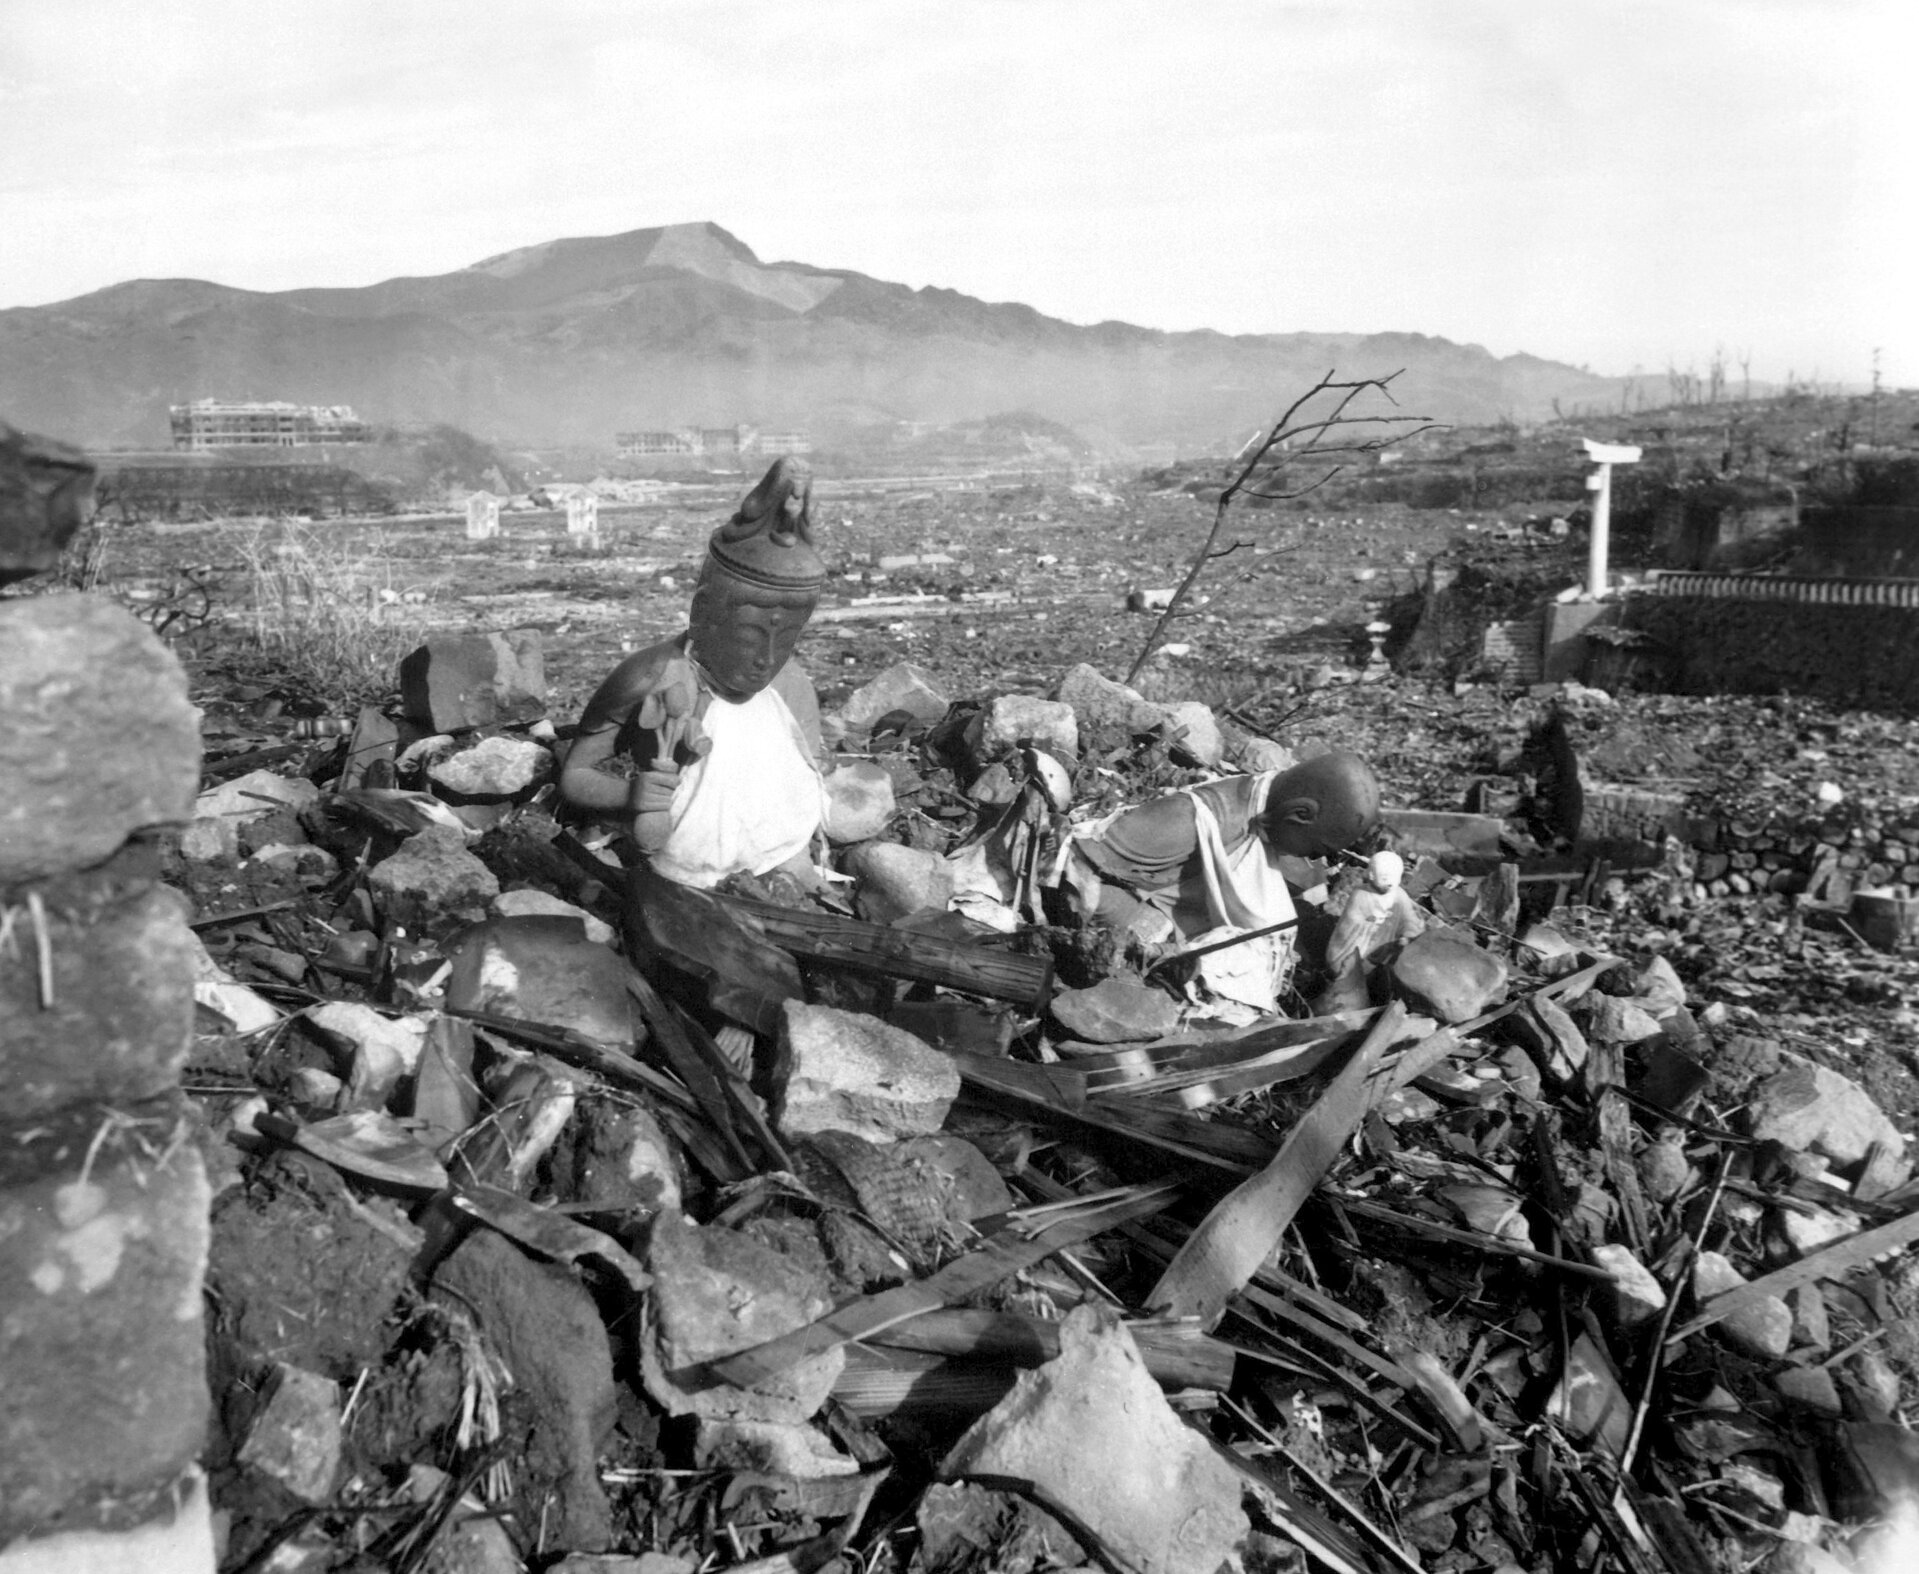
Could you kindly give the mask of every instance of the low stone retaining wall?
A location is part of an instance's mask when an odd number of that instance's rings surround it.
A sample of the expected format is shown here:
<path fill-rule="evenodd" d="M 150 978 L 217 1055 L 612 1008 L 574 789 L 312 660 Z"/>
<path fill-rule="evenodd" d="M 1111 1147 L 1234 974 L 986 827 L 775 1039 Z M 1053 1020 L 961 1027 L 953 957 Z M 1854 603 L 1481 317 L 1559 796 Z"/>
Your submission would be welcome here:
<path fill-rule="evenodd" d="M 1803 693 L 1844 705 L 1902 712 L 1919 711 L 1919 580 L 1830 580 L 1758 575 L 1666 573 L 1626 600 L 1623 622 L 1656 642 L 1646 660 L 1647 676 L 1658 686 L 1682 693 Z"/>

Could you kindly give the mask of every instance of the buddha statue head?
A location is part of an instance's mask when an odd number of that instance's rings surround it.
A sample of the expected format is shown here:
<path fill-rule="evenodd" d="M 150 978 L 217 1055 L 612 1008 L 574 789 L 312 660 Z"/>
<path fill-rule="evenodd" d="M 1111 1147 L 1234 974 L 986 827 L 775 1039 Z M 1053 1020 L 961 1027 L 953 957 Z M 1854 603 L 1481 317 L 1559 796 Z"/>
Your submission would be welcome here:
<path fill-rule="evenodd" d="M 1378 829 L 1381 798 L 1380 785 L 1371 768 L 1356 754 L 1337 750 L 1318 755 L 1280 773 L 1273 781 L 1259 819 L 1259 832 L 1269 851 L 1304 858 L 1328 858 L 1355 845 Z"/>
<path fill-rule="evenodd" d="M 690 608 L 690 654 L 719 696 L 737 703 L 763 690 L 786 663 L 816 605 L 825 579 L 825 567 L 813 544 L 810 511 L 811 472 L 802 460 L 779 457 L 729 520 L 712 534 Z"/>

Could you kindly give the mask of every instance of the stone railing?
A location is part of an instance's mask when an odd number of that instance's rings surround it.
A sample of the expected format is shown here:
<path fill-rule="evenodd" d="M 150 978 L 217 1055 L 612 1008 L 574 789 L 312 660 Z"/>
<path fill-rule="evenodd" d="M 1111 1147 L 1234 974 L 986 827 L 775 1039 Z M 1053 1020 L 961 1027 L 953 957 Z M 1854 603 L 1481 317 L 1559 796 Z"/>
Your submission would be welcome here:
<path fill-rule="evenodd" d="M 1665 570 L 1652 573 L 1645 588 L 1657 595 L 1780 601 L 1811 605 L 1899 607 L 1919 609 L 1919 579 L 1828 578 Z"/>
<path fill-rule="evenodd" d="M 208 1574 L 216 1567 L 211 1517 L 199 1464 L 208 1418 L 202 1307 L 210 1192 L 190 1110 L 178 1080 L 193 1034 L 193 939 L 182 903 L 160 884 L 152 829 L 190 816 L 201 766 L 197 722 L 181 667 L 151 631 L 114 605 L 84 594 L 57 593 L 0 599 L 0 1074 L 8 1093 L 0 1121 L 0 1571 Z M 0 585 L 49 568 L 87 510 L 91 470 L 82 454 L 0 427 Z"/>

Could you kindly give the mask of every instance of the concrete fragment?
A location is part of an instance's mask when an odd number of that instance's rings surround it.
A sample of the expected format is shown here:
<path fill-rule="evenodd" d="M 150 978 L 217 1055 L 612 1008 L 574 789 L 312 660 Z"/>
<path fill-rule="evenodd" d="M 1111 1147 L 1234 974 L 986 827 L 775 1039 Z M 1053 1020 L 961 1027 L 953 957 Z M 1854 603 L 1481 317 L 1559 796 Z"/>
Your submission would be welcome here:
<path fill-rule="evenodd" d="M 317 1504 L 329 1500 L 341 1461 L 342 1434 L 339 1384 L 317 1374 L 280 1362 L 275 1369 L 272 1391 L 252 1419 L 237 1456 L 240 1463 L 267 1474 L 304 1502 Z"/>
<path fill-rule="evenodd" d="M 843 1130 L 877 1141 L 938 1131 L 960 1087 L 959 1075 L 951 1059 L 903 1030 L 863 1014 L 789 1000 L 783 1004 L 778 1049 L 776 1121 L 788 1138 L 823 1130 Z"/>
<path fill-rule="evenodd" d="M 1079 751 L 1078 724 L 1071 704 L 1022 695 L 1002 695 L 990 700 L 968 726 L 966 737 L 968 750 L 975 763 L 982 765 L 1020 744 L 1030 744 L 1047 750 L 1068 762 L 1076 759 Z"/>
<path fill-rule="evenodd" d="M 913 664 L 901 662 L 888 667 L 848 697 L 837 713 L 848 737 L 864 742 L 878 721 L 896 712 L 905 712 L 917 723 L 929 726 L 943 718 L 950 703 L 929 672 Z"/>
<path fill-rule="evenodd" d="M 1662 955 L 1654 955 L 1634 976 L 1634 997 L 1653 1017 L 1662 1021 L 1686 1005 L 1686 988 L 1670 961 Z"/>
<path fill-rule="evenodd" d="M 358 1002 L 330 1001 L 308 1008 L 302 1015 L 337 1056 L 348 1088 L 347 1107 L 366 1110 L 383 1107 L 400 1079 L 413 1074 L 419 1064 L 427 1025 L 424 1018 L 392 1015 Z"/>
<path fill-rule="evenodd" d="M 198 1148 L 187 1137 L 188 1110 L 178 1096 L 142 1105 L 81 1104 L 0 1127 L 0 1149 L 8 1156 L 0 1187 L 0 1523 L 0 1547 L 104 1496 L 132 1501 L 183 1476 L 203 1448 L 208 1406 L 200 1296 L 208 1249 L 210 1193 Z"/>
<path fill-rule="evenodd" d="M 1054 995 L 1048 1007 L 1061 1030 L 1072 1039 L 1101 1045 L 1148 1041 L 1165 1036 L 1176 1027 L 1180 1014 L 1180 1004 L 1163 990 L 1154 989 L 1132 975 L 1112 975 L 1085 989 L 1062 990 Z"/>
<path fill-rule="evenodd" d="M 1464 1022 L 1483 1013 L 1503 997 L 1508 981 L 1507 963 L 1462 936 L 1440 929 L 1430 929 L 1410 942 L 1390 966 L 1395 992 L 1416 1010 L 1449 1024 Z"/>
<path fill-rule="evenodd" d="M 282 811 L 300 811 L 319 802 L 319 788 L 303 778 L 291 778 L 261 768 L 200 793 L 195 801 L 193 819 L 181 832 L 180 849 L 183 856 L 197 863 L 242 857 L 241 828 Z"/>
<path fill-rule="evenodd" d="M 188 702 L 185 676 L 177 660 L 150 629 L 110 602 L 93 596 L 34 596 L 0 603 L 0 831 L 0 886 L 96 865 L 140 830 L 190 820 L 201 767 L 198 713 Z"/>
<path fill-rule="evenodd" d="M 204 952 L 186 922 L 182 901 L 172 891 L 149 885 L 121 898 L 104 892 L 98 903 L 45 905 L 37 925 L 24 909 L 14 909 L 9 941 L 0 946 L 0 1071 L 6 1076 L 6 1115 L 22 1119 L 81 1100 L 140 1100 L 161 1094 L 174 1085 L 193 1041 L 195 960 Z M 51 988 L 43 994 L 40 960 L 43 935 Z"/>
<path fill-rule="evenodd" d="M 452 967 L 445 984 L 448 1009 L 484 1011 L 571 1029 L 607 1044 L 627 1049 L 636 1042 L 639 1030 L 635 1008 L 626 987 L 627 963 L 612 947 L 586 940 L 581 922 L 566 916 L 530 916 L 491 919 L 464 930 L 442 948 Z"/>
<path fill-rule="evenodd" d="M 1766 1296 L 1748 1304 L 1714 1325 L 1729 1342 L 1751 1354 L 1772 1359 L 1784 1355 L 1790 1344 L 1794 1317 L 1784 1301 L 1777 1296 Z M 1701 1251 L 1695 1260 L 1693 1271 L 1693 1298 L 1703 1304 L 1714 1296 L 1747 1283 L 1746 1279 L 1721 1252 Z"/>
<path fill-rule="evenodd" d="M 682 1205 L 683 1183 L 675 1148 L 656 1117 L 641 1104 L 592 1098 L 581 1103 L 572 1155 L 572 1193 L 581 1203 L 591 1203 L 633 1225 L 663 1213 L 678 1215 Z"/>
<path fill-rule="evenodd" d="M 542 638 L 539 630 L 523 629 L 499 633 L 463 635 L 436 635 L 402 661 L 399 674 L 405 714 L 438 734 L 535 719 L 544 714 L 546 697 Z"/>
<path fill-rule="evenodd" d="M 1586 1032 L 1593 1042 L 1630 1046 L 1646 1043 L 1661 1037 L 1663 1030 L 1657 1018 L 1635 1001 L 1613 996 L 1595 994 L 1587 997 L 1591 1007 Z"/>
<path fill-rule="evenodd" d="M 1823 1367 L 1786 1367 L 1774 1377 L 1774 1386 L 1784 1399 L 1822 1414 L 1837 1417 L 1843 1413 L 1843 1406 L 1836 1383 L 1830 1371 Z"/>
<path fill-rule="evenodd" d="M 897 810 L 892 776 L 884 767 L 868 760 L 839 763 L 825 778 L 827 801 L 824 825 L 829 840 L 838 846 L 867 841 L 881 835 Z"/>
<path fill-rule="evenodd" d="M 1136 690 L 1106 677 L 1090 664 L 1082 663 L 1070 669 L 1057 686 L 1054 698 L 1071 706 L 1079 726 L 1087 728 L 1117 728 L 1136 733 L 1150 732 L 1168 718 L 1168 708 L 1147 700 Z"/>
<path fill-rule="evenodd" d="M 465 1239 L 435 1273 L 433 1285 L 474 1316 L 488 1343 L 511 1372 L 525 1431 L 508 1442 L 516 1473 L 532 1502 L 550 1492 L 546 1544 L 586 1551 L 605 1550 L 612 1538 L 611 1511 L 598 1475 L 598 1453 L 614 1423 L 616 1406 L 611 1350 L 606 1330 L 591 1296 L 571 1271 L 555 1264 L 534 1261 L 493 1231 L 481 1230 Z"/>
<path fill-rule="evenodd" d="M 1683 1129 L 1669 1126 L 1661 1130 L 1653 1141 L 1639 1152 L 1636 1163 L 1642 1185 L 1653 1202 L 1665 1203 L 1675 1197 L 1693 1175 L 1693 1167 L 1685 1151 Z"/>
<path fill-rule="evenodd" d="M 1656 1319 L 1667 1305 L 1668 1297 L 1660 1282 L 1637 1258 L 1628 1247 L 1616 1243 L 1597 1246 L 1593 1251 L 1594 1265 L 1606 1271 L 1611 1280 L 1614 1316 L 1621 1325 L 1628 1328 L 1636 1327 Z"/>
<path fill-rule="evenodd" d="M 653 1226 L 646 1261 L 654 1277 L 655 1327 L 642 1355 L 647 1392 L 671 1413 L 790 1423 L 803 1422 L 820 1409 L 844 1366 L 844 1351 L 837 1349 L 805 1359 L 751 1390 L 711 1380 L 702 1369 L 706 1363 L 765 1342 L 813 1322 L 832 1309 L 823 1255 L 812 1261 L 778 1250 L 742 1232 L 719 1226 L 699 1227 L 680 1216 L 665 1213 Z"/>
<path fill-rule="evenodd" d="M 1859 1419 L 1869 1421 L 1891 1421 L 1896 1419 L 1901 1397 L 1900 1377 L 1879 1350 L 1869 1347 L 1858 1351 L 1845 1363 L 1846 1392 Z"/>
<path fill-rule="evenodd" d="M 1568 1352 L 1566 1366 L 1548 1402 L 1548 1413 L 1578 1439 L 1599 1441 L 1617 1457 L 1623 1450 L 1630 1428 L 1632 1407 L 1608 1359 L 1589 1334 L 1581 1332 Z"/>
<path fill-rule="evenodd" d="M 1766 1079 L 1754 1092 L 1746 1117 L 1754 1139 L 1776 1141 L 1791 1149 L 1820 1153 L 1843 1166 L 1863 1159 L 1874 1143 L 1881 1143 L 1898 1155 L 1904 1155 L 1905 1139 L 1864 1090 L 1838 1072 L 1807 1062 L 1798 1062 Z"/>
<path fill-rule="evenodd" d="M 612 944 L 616 938 L 616 931 L 612 926 L 580 906 L 537 889 L 525 888 L 502 891 L 489 905 L 492 916 L 508 918 L 540 916 L 573 918 L 581 923 L 585 939 L 591 943 Z"/>
<path fill-rule="evenodd" d="M 81 449 L 45 436 L 19 431 L 0 420 L 0 586 L 56 568 L 69 541 L 93 514 L 96 465 Z"/>
<path fill-rule="evenodd" d="M 1168 716 L 1174 735 L 1173 750 L 1204 768 L 1213 768 L 1223 760 L 1226 745 L 1218 722 L 1210 707 L 1199 701 L 1180 701 L 1169 707 Z"/>
<path fill-rule="evenodd" d="M 1116 1314 L 1091 1302 L 1072 1311 L 1061 1325 L 1059 1357 L 1019 1377 L 1012 1392 L 964 1434 L 940 1466 L 941 1478 L 994 1477 L 1027 1483 L 1040 1504 L 1094 1530 L 1117 1564 L 1147 1574 L 1213 1574 L 1248 1533 L 1237 1475 L 1171 1409 Z"/>
<path fill-rule="evenodd" d="M 1793 1313 L 1793 1345 L 1823 1352 L 1831 1347 L 1830 1315 L 1818 1283 L 1796 1286 L 1788 1295 L 1788 1303 Z"/>
<path fill-rule="evenodd" d="M 1297 755 L 1291 750 L 1270 739 L 1252 734 L 1230 725 L 1222 726 L 1224 742 L 1224 762 L 1252 774 L 1268 771 L 1281 771 L 1289 769 L 1299 762 Z"/>
<path fill-rule="evenodd" d="M 900 917 L 926 910 L 946 912 L 956 890 L 952 865 L 938 853 L 888 842 L 869 842 L 853 848 L 844 861 L 847 871 L 857 880 L 856 899 L 861 916 L 867 921 L 888 924 Z"/>
<path fill-rule="evenodd" d="M 1781 1233 L 1797 1255 L 1807 1255 L 1831 1243 L 1856 1233 L 1864 1226 L 1859 1216 L 1846 1210 L 1832 1210 L 1808 1206 L 1802 1208 L 1779 1208 L 1776 1215 Z"/>
<path fill-rule="evenodd" d="M 428 767 L 428 777 L 440 787 L 467 800 L 486 802 L 507 800 L 527 792 L 548 778 L 553 769 L 552 752 L 530 739 L 493 735 Z"/>
<path fill-rule="evenodd" d="M 467 851 L 462 833 L 435 826 L 409 837 L 397 851 L 368 870 L 367 884 L 383 914 L 402 923 L 415 923 L 445 914 L 482 916 L 488 903 L 499 894 L 498 880 L 487 866 Z"/>

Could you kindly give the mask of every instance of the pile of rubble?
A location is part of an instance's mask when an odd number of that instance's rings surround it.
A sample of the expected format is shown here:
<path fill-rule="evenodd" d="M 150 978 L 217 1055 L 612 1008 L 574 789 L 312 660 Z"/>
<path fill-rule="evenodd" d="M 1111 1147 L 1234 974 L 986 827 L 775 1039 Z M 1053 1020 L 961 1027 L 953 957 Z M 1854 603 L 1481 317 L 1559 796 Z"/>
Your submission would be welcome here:
<path fill-rule="evenodd" d="M 500 636 L 434 643 L 404 674 L 405 714 L 363 713 L 347 734 L 218 759 L 168 876 L 195 903 L 201 1028 L 189 1074 L 216 1188 L 208 1282 L 217 1426 L 207 1455 L 229 1568 L 645 1571 L 733 1566 L 1212 1570 L 1892 1568 L 1910 1535 L 1919 1452 L 1903 1422 L 1919 1329 L 1919 1200 L 1902 1131 L 1814 1045 L 1781 1043 L 1754 1012 L 1702 1002 L 1615 911 L 1543 909 L 1563 887 L 1460 835 L 1468 816 L 1388 815 L 1426 930 L 1376 975 L 1372 1001 L 1342 1013 L 1221 1021 L 1178 979 L 1052 905 L 1038 875 L 1067 826 L 1210 774 L 1286 764 L 1286 752 L 1195 705 L 1160 707 L 1082 667 L 1051 693 L 950 701 L 924 671 L 893 669 L 827 716 L 839 899 L 802 904 L 758 881 L 697 893 L 625 868 L 556 820 L 535 642 Z M 1300 926 L 1300 995 L 1355 875 L 1329 866 Z M 1647 886 L 1699 900 L 1671 868 Z"/>

